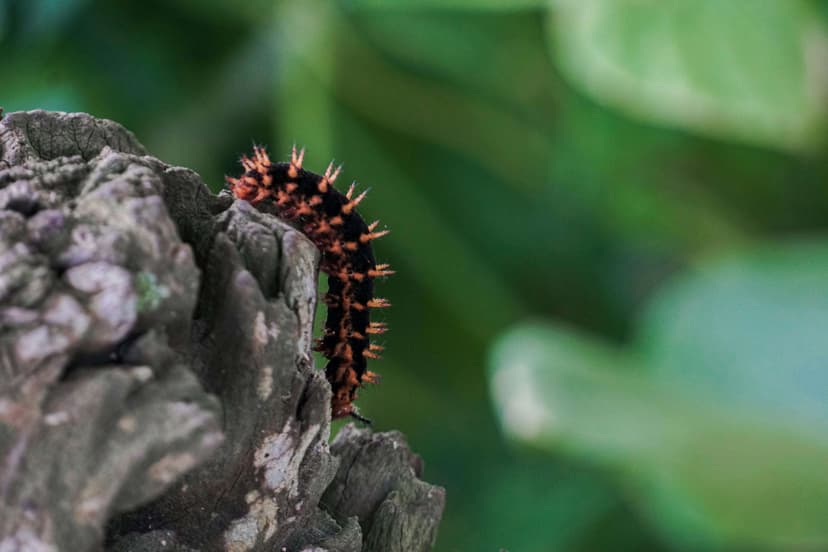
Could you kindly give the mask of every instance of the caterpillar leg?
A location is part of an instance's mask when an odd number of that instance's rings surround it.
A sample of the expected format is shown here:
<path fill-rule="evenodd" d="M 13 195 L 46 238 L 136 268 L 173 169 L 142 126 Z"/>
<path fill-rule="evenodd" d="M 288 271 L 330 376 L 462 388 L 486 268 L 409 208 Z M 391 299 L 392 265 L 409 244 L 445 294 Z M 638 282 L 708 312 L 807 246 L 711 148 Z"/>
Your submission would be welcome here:
<path fill-rule="evenodd" d="M 371 420 L 360 415 L 358 409 L 354 407 L 349 415 L 353 418 L 363 423 L 368 426 L 373 425 Z"/>

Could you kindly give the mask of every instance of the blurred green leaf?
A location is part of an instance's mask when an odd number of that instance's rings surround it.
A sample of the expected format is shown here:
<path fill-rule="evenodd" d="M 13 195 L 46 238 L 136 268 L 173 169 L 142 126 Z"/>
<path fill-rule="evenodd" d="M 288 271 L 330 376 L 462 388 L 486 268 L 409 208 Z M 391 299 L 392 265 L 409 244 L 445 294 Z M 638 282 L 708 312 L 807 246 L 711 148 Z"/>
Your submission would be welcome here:
<path fill-rule="evenodd" d="M 705 265 L 675 282 L 660 294 L 642 322 L 639 342 L 655 377 L 669 383 L 688 387 L 730 403 L 730 408 L 740 405 L 749 412 L 759 406 L 766 417 L 796 417 L 804 424 L 816 424 L 823 433 L 828 429 L 828 291 L 828 246 L 823 241 L 762 249 L 745 256 L 725 258 Z"/>
<path fill-rule="evenodd" d="M 751 253 L 709 264 L 670 287 L 657 298 L 645 323 L 639 345 L 626 352 L 563 327 L 538 324 L 516 328 L 500 339 L 492 354 L 492 391 L 504 430 L 513 437 L 552 450 L 558 449 L 619 470 L 633 486 L 643 508 L 668 534 L 688 545 L 823 546 L 828 542 L 828 469 L 828 439 L 824 430 L 828 346 L 823 335 L 828 325 L 828 246 L 813 244 Z"/>
<path fill-rule="evenodd" d="M 629 0 L 561 0 L 548 18 L 556 36 L 552 48 L 560 66 L 571 82 L 597 99 L 642 118 L 681 126 L 707 134 L 784 148 L 814 147 L 824 126 L 825 100 L 828 88 L 824 67 L 828 59 L 828 34 L 809 4 L 795 0 L 669 0 L 651 1 Z"/>
<path fill-rule="evenodd" d="M 27 0 L 25 4 L 24 19 L 20 22 L 21 28 L 21 34 L 25 36 L 24 42 L 31 44 L 39 41 L 48 42 L 54 40 L 59 33 L 70 26 L 78 15 L 91 0 Z"/>
<path fill-rule="evenodd" d="M 346 6 L 357 8 L 417 10 L 464 10 L 475 11 L 479 10 L 508 12 L 548 6 L 552 0 L 342 0 Z"/>
<path fill-rule="evenodd" d="M 545 159 L 551 147 L 548 137 L 542 130 L 487 101 L 438 82 L 421 78 L 385 61 L 363 38 L 359 29 L 324 2 L 309 0 L 300 4 L 288 4 L 279 15 L 284 33 L 281 43 L 285 59 L 290 60 L 290 71 L 297 71 L 324 88 L 350 111 L 382 125 L 460 152 L 477 160 L 494 173 L 532 191 L 542 188 L 547 173 L 524 159 Z M 337 74 L 336 67 L 347 67 L 349 72 L 364 75 L 364 78 L 343 78 Z M 328 44 L 327 55 L 317 56 L 320 44 Z M 321 19 L 324 23 L 319 31 L 316 22 Z M 303 89 L 302 94 L 316 94 Z M 409 105 L 409 109 L 401 109 L 401 105 Z"/>
<path fill-rule="evenodd" d="M 175 4 L 179 10 L 206 15 L 210 18 L 246 21 L 250 24 L 256 25 L 269 20 L 276 7 L 283 3 L 270 0 L 247 0 L 243 2 L 228 2 L 224 0 L 172 0 L 171 4 Z"/>
<path fill-rule="evenodd" d="M 459 88 L 470 96 L 478 96 L 507 105 L 517 113 L 540 107 L 549 110 L 549 97 L 555 92 L 551 85 L 554 77 L 548 74 L 549 60 L 545 47 L 543 28 L 537 24 L 537 14 L 529 12 L 503 16 L 489 12 L 471 13 L 464 11 L 447 12 L 439 10 L 415 11 L 363 10 L 353 18 L 363 40 L 378 47 L 388 57 L 400 64 L 416 68 L 419 74 Z M 506 71 L 510 78 L 503 78 Z"/>
<path fill-rule="evenodd" d="M 336 9 L 328 2 L 307 1 L 299 3 L 290 2 L 281 4 L 275 14 L 274 23 L 278 40 L 279 63 L 277 67 L 277 81 L 281 86 L 276 89 L 276 116 L 280 122 L 279 132 L 273 139 L 281 145 L 281 150 L 287 152 L 293 144 L 307 149 L 309 162 L 323 166 L 335 157 L 333 118 L 335 100 L 329 84 L 334 68 Z"/>
<path fill-rule="evenodd" d="M 635 375 L 637 366 L 624 352 L 563 327 L 536 324 L 515 328 L 500 339 L 493 350 L 490 364 L 492 368 L 491 386 L 498 413 L 505 430 L 512 436 L 544 446 L 558 445 L 591 455 L 594 460 L 619 461 L 639 455 L 657 454 L 659 449 L 646 450 L 650 443 L 657 444 L 663 439 L 662 417 L 651 418 L 650 408 L 658 406 L 670 411 L 670 400 L 661 405 L 641 403 L 635 397 L 644 393 L 646 384 Z M 652 390 L 646 390 L 655 402 L 661 394 Z"/>

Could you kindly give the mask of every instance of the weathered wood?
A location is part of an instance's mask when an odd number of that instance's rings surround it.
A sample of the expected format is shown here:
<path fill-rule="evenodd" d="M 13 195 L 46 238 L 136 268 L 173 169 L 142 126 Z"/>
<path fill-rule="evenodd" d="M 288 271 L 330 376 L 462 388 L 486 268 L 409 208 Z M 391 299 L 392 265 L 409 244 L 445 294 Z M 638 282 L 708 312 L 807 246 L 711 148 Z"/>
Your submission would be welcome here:
<path fill-rule="evenodd" d="M 357 519 L 365 536 L 362 550 L 374 552 L 417 552 L 430 550 L 434 543 L 438 524 L 443 512 L 445 500 L 445 490 L 419 480 L 423 470 L 423 460 L 410 450 L 403 435 L 398 432 L 375 434 L 348 424 L 336 437 L 331 446 L 332 452 L 340 461 L 340 470 L 322 498 L 322 505 L 338 520 Z"/>
<path fill-rule="evenodd" d="M 152 159 L 133 136 L 118 124 L 84 115 L 37 111 L 6 114 L 0 125 L 0 550 L 97 550 L 105 540 L 108 549 L 124 552 L 143 550 L 426 550 L 431 546 L 442 510 L 443 490 L 418 481 L 411 466 L 422 466 L 398 434 L 372 435 L 367 430 L 345 429 L 328 449 L 330 389 L 322 375 L 313 369 L 310 351 L 319 252 L 300 233 L 274 217 L 224 195 L 213 196 L 196 173 Z"/>

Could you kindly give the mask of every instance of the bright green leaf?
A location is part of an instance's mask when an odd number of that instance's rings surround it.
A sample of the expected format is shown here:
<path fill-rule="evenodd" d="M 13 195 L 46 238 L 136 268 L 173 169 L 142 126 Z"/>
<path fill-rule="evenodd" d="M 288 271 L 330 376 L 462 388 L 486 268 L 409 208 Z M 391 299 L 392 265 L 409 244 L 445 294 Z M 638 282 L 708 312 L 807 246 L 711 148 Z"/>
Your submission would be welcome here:
<path fill-rule="evenodd" d="M 825 434 L 828 426 L 828 246 L 816 242 L 761 249 L 744 256 L 725 258 L 705 265 L 678 280 L 659 295 L 644 317 L 639 342 L 655 375 L 668 383 L 697 389 L 706 394 L 771 419 L 793 417 L 805 424 L 817 424 L 815 430 Z"/>
<path fill-rule="evenodd" d="M 535 325 L 516 328 L 501 339 L 492 353 L 492 392 L 503 427 L 509 435 L 543 448 L 564 451 L 620 471 L 636 490 L 642 509 L 673 537 L 692 547 L 705 545 L 770 546 L 828 545 L 828 469 L 828 437 L 824 430 L 828 361 L 825 333 L 828 318 L 828 246 L 804 244 L 750 253 L 706 264 L 656 297 L 635 352 L 620 350 L 562 327 Z"/>
<path fill-rule="evenodd" d="M 647 120 L 676 125 L 707 134 L 788 149 L 814 146 L 825 121 L 825 99 L 828 89 L 824 68 L 828 62 L 828 32 L 805 2 L 790 0 L 562 0 L 549 18 L 555 39 L 552 49 L 561 69 L 572 83 L 600 101 Z"/>

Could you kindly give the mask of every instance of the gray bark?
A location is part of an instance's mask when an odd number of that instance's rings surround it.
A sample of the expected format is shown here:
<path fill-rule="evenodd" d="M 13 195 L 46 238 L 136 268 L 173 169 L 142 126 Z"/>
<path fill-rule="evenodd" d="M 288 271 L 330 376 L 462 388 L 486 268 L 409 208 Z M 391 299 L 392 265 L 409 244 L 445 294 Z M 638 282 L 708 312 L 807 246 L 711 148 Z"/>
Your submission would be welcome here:
<path fill-rule="evenodd" d="M 380 434 L 347 426 L 330 447 L 330 388 L 310 357 L 319 254 L 315 247 L 291 226 L 225 194 L 213 196 L 196 173 L 151 158 L 132 134 L 117 124 L 85 115 L 35 111 L 6 114 L 0 127 L 0 552 L 70 550 L 226 550 L 415 551 L 431 549 L 444 504 L 444 490 L 418 480 L 423 466 L 398 433 Z"/>

